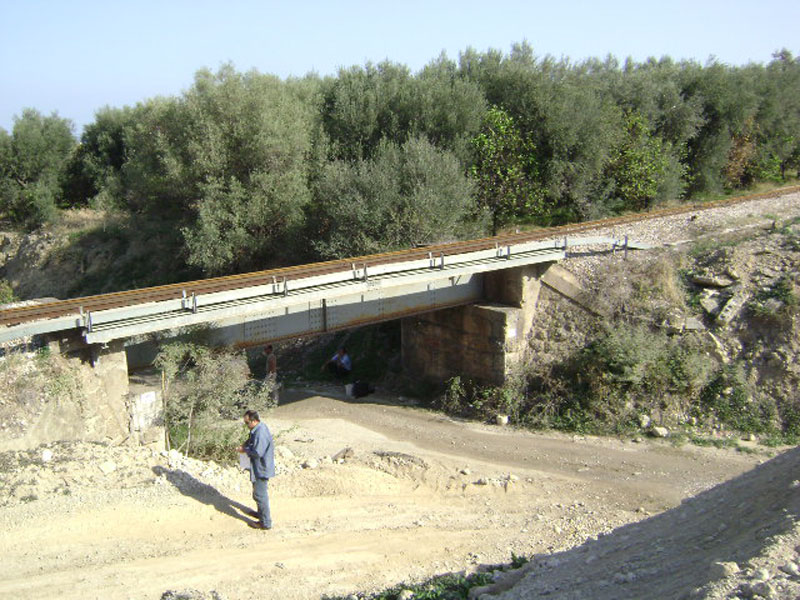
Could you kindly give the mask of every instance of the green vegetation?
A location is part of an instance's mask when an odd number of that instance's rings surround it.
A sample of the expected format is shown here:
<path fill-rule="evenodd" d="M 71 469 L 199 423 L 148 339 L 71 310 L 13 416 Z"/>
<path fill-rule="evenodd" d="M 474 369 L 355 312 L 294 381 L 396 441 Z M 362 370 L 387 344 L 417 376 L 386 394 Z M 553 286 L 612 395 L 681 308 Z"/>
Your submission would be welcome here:
<path fill-rule="evenodd" d="M 426 581 L 415 584 L 400 584 L 383 591 L 367 596 L 358 596 L 367 600 L 398 600 L 405 590 L 412 592 L 414 600 L 466 600 L 471 589 L 493 583 L 493 571 L 503 571 L 520 568 L 530 560 L 525 557 L 518 557 L 512 553 L 511 563 L 504 565 L 497 565 L 487 570 L 467 575 L 463 574 L 448 574 L 436 576 Z M 325 600 L 344 600 L 345 596 L 324 596 Z"/>
<path fill-rule="evenodd" d="M 17 300 L 12 287 L 8 281 L 4 279 L 0 279 L 0 305 L 7 304 L 14 302 Z"/>
<path fill-rule="evenodd" d="M 65 175 L 68 163 L 77 145 L 72 133 L 72 125 L 70 121 L 58 117 L 55 113 L 47 118 L 34 109 L 25 109 L 20 117 L 16 118 L 11 134 L 0 128 L 0 212 L 22 227 L 32 229 L 52 219 L 59 205 L 63 205 L 64 197 L 62 180 Z"/>
<path fill-rule="evenodd" d="M 341 69 L 337 75 L 283 80 L 253 71 L 239 73 L 230 65 L 196 72 L 193 85 L 179 96 L 144 99 L 134 107 L 103 108 L 76 140 L 69 121 L 26 108 L 9 133 L 0 129 L 0 215 L 22 228 L 36 228 L 67 208 L 87 206 L 115 213 L 117 228 L 108 229 L 107 265 L 79 277 L 71 293 L 76 295 L 360 254 L 485 234 L 521 224 L 546 225 L 650 208 L 664 203 L 713 197 L 769 182 L 790 182 L 800 164 L 800 61 L 783 49 L 768 64 L 739 67 L 664 59 L 641 62 L 590 59 L 580 62 L 536 56 L 526 43 L 514 45 L 510 52 L 465 50 L 455 61 L 441 55 L 417 73 L 390 61 Z M 79 259 L 90 256 L 94 231 L 68 248 Z"/>
<path fill-rule="evenodd" d="M 27 419 L 41 409 L 43 403 L 52 402 L 58 405 L 62 403 L 73 402 L 82 410 L 85 404 L 85 392 L 80 377 L 64 357 L 57 353 L 51 353 L 49 347 L 45 346 L 35 351 L 32 360 L 25 349 L 6 351 L 0 363 L 0 390 L 2 390 L 2 399 L 11 412 L 5 417 L 12 421 L 12 414 L 21 419 Z"/>
<path fill-rule="evenodd" d="M 660 415 L 680 412 L 697 398 L 703 388 L 711 366 L 702 346 L 696 341 L 673 338 L 661 331 L 653 331 L 645 326 L 618 324 L 601 332 L 584 347 L 577 350 L 564 360 L 543 368 L 528 366 L 509 383 L 501 388 L 476 386 L 456 378 L 451 381 L 438 407 L 448 412 L 487 419 L 497 414 L 508 414 L 511 422 L 530 427 L 599 434 L 623 434 L 639 431 L 639 415 Z"/>
<path fill-rule="evenodd" d="M 199 342 L 189 339 L 163 344 L 154 365 L 162 371 L 164 379 L 165 416 L 169 445 L 188 455 L 221 461 L 235 457 L 234 449 L 244 438 L 243 427 L 231 421 L 240 417 L 247 408 L 264 413 L 276 403 L 269 383 L 251 380 L 244 354 L 225 350 L 214 350 Z"/>
<path fill-rule="evenodd" d="M 732 357 L 728 364 L 711 357 L 718 352 L 713 339 L 704 333 L 676 332 L 668 325 L 671 312 L 681 315 L 698 300 L 687 281 L 687 264 L 680 258 L 657 257 L 623 267 L 618 273 L 612 265 L 600 278 L 603 287 L 595 295 L 609 318 L 589 333 L 585 343 L 555 361 L 522 365 L 503 387 L 490 387 L 455 377 L 433 402 L 434 407 L 454 415 L 491 421 L 499 414 L 509 415 L 510 423 L 525 427 L 604 435 L 637 435 L 649 425 L 665 425 L 679 437 L 683 430 L 691 441 L 750 434 L 788 444 L 800 437 L 800 404 L 793 394 L 770 389 L 752 373 L 751 356 Z M 761 290 L 750 304 L 749 336 L 751 345 L 759 346 L 791 337 L 798 312 L 797 289 L 792 277 L 781 277 L 773 286 Z M 691 253 L 696 261 L 708 260 L 707 252 L 717 253 L 711 261 L 722 260 L 729 250 L 717 248 Z M 780 354 L 761 355 L 778 374 L 784 367 Z"/>

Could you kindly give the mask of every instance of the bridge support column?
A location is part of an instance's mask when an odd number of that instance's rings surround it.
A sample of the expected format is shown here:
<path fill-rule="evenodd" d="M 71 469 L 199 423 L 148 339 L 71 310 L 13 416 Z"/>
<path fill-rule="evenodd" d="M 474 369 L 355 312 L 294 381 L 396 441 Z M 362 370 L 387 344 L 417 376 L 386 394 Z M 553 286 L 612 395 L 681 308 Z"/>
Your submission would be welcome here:
<path fill-rule="evenodd" d="M 541 276 L 552 263 L 546 263 L 487 273 L 483 277 L 484 303 L 446 309 L 404 319 L 402 323 L 402 353 L 404 369 L 407 375 L 440 382 L 458 376 L 491 385 L 502 385 L 516 366 L 522 361 L 527 347 L 527 338 L 538 298 Z"/>

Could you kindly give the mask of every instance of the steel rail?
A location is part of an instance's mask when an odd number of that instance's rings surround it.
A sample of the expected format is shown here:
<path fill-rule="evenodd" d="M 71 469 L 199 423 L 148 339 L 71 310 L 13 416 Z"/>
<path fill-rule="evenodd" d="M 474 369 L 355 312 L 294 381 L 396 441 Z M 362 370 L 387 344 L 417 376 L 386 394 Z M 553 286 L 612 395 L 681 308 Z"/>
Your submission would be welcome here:
<path fill-rule="evenodd" d="M 577 233 L 634 223 L 654 219 L 731 206 L 761 199 L 775 198 L 800 191 L 800 186 L 792 186 L 769 192 L 707 202 L 697 202 L 644 212 L 524 232 L 504 234 L 472 240 L 437 244 L 423 247 L 247 273 L 82 297 L 41 304 L 10 308 L 0 311 L 0 325 L 7 326 L 62 317 L 81 316 L 91 312 L 149 303 L 180 299 L 206 294 L 277 283 L 285 284 L 293 280 L 407 261 L 499 248 L 521 243 L 560 238 Z"/>

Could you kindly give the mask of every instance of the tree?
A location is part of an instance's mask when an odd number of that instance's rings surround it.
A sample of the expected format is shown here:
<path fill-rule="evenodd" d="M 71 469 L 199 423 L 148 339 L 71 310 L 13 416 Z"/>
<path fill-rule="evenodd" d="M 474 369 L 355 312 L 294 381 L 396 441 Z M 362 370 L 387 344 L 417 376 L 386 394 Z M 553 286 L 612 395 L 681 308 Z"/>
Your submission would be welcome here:
<path fill-rule="evenodd" d="M 408 139 L 414 118 L 413 79 L 407 67 L 386 61 L 376 65 L 369 63 L 364 67 L 355 67 L 340 70 L 337 77 L 328 79 L 323 83 L 322 90 L 321 118 L 325 131 L 331 142 L 331 158 L 354 161 L 371 158 L 384 138 L 401 144 Z"/>
<path fill-rule="evenodd" d="M 414 135 L 426 136 L 436 147 L 453 151 L 465 165 L 470 163 L 470 141 L 478 132 L 481 126 L 483 117 L 487 109 L 487 104 L 482 91 L 476 82 L 468 80 L 460 75 L 455 63 L 442 54 L 438 59 L 426 65 L 415 79 L 415 109 L 416 113 L 413 131 Z"/>
<path fill-rule="evenodd" d="M 165 424 L 167 428 L 168 443 L 178 445 L 188 455 L 196 449 L 195 453 L 219 459 L 215 454 L 230 452 L 224 441 L 219 440 L 219 436 L 224 434 L 218 427 L 220 418 L 229 419 L 240 414 L 239 406 L 243 404 L 252 408 L 267 409 L 275 405 L 272 392 L 273 386 L 268 382 L 256 386 L 249 380 L 245 357 L 240 353 L 227 348 L 215 349 L 191 339 L 203 336 L 202 331 L 196 331 L 162 346 L 154 361 L 154 366 L 162 371 L 164 383 Z"/>
<path fill-rule="evenodd" d="M 614 181 L 615 187 L 614 197 L 620 202 L 622 209 L 639 211 L 647 208 L 657 199 L 669 172 L 670 165 L 668 147 L 660 138 L 651 135 L 643 118 L 635 113 L 629 113 L 626 119 L 627 135 L 607 166 L 608 176 Z"/>
<path fill-rule="evenodd" d="M 226 65 L 216 75 L 204 70 L 198 73 L 194 85 L 186 95 L 182 104 L 189 125 L 179 157 L 187 160 L 179 168 L 180 179 L 185 176 L 192 187 L 192 221 L 183 228 L 188 254 L 188 262 L 211 274 L 259 268 L 285 260 L 297 245 L 295 233 L 302 223 L 303 209 L 311 198 L 307 184 L 307 156 L 310 152 L 311 117 L 308 105 L 295 96 L 293 89 L 274 77 L 262 75 L 254 71 L 241 75 Z"/>
<path fill-rule="evenodd" d="M 352 162 L 343 160 L 333 161 L 325 166 L 314 191 L 314 200 L 307 210 L 307 239 L 311 241 L 315 258 L 329 259 L 367 254 L 457 238 L 481 231 L 482 222 L 472 196 L 472 187 L 453 153 L 437 149 L 424 138 L 412 138 L 401 146 L 389 141 L 381 142 L 373 159 Z"/>
<path fill-rule="evenodd" d="M 768 178 L 786 181 L 786 169 L 800 166 L 800 78 L 800 59 L 794 58 L 788 50 L 784 49 L 773 54 L 773 59 L 764 71 L 760 89 L 761 102 L 756 119 L 758 125 L 759 157 L 755 169 L 757 178 Z"/>
<path fill-rule="evenodd" d="M 102 206 L 122 205 L 124 201 L 122 171 L 128 157 L 128 144 L 126 137 L 134 122 L 135 110 L 128 107 L 120 109 L 105 107 L 95 113 L 95 121 L 85 126 L 79 146 L 68 166 L 65 187 L 65 194 L 68 204 L 74 206 L 87 204 L 91 201 Z"/>
<path fill-rule="evenodd" d="M 25 109 L 20 117 L 15 117 L 10 139 L 5 132 L 0 141 L 0 178 L 0 209 L 14 221 L 29 227 L 34 227 L 52 218 L 62 197 L 61 184 L 68 160 L 76 145 L 72 132 L 72 125 L 69 120 L 60 118 L 55 112 L 47 118 L 34 109 Z"/>
<path fill-rule="evenodd" d="M 493 235 L 497 234 L 499 227 L 515 219 L 531 217 L 541 210 L 543 203 L 543 195 L 537 181 L 536 149 L 530 139 L 519 132 L 510 116 L 500 108 L 493 107 L 486 113 L 482 130 L 472 141 L 475 155 L 475 160 L 470 172 L 476 183 L 479 204 L 489 210 L 491 217 L 491 229 Z"/>
<path fill-rule="evenodd" d="M 732 68 L 714 61 L 704 67 L 688 62 L 680 74 L 682 93 L 689 98 L 693 98 L 702 103 L 703 123 L 688 143 L 686 160 L 690 193 L 695 196 L 723 191 L 725 183 L 725 175 L 728 163 L 735 154 L 732 150 L 733 140 L 745 131 L 748 124 L 757 112 L 758 100 L 752 80 L 752 71 Z"/>

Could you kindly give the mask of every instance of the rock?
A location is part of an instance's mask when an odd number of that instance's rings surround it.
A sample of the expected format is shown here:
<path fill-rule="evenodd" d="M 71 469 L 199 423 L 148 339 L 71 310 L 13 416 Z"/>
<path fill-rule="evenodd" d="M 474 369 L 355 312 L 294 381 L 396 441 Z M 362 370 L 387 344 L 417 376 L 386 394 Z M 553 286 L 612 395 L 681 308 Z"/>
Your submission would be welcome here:
<path fill-rule="evenodd" d="M 702 287 L 724 288 L 732 285 L 734 281 L 725 276 L 721 275 L 697 274 L 691 274 L 691 282 Z"/>
<path fill-rule="evenodd" d="M 471 470 L 467 468 L 464 468 L 460 470 L 460 474 L 464 475 L 468 475 L 467 476 L 471 474 Z"/>
<path fill-rule="evenodd" d="M 290 460 L 296 457 L 292 450 L 285 446 L 276 446 L 275 450 L 275 454 L 279 457 L 286 460 Z"/>
<path fill-rule="evenodd" d="M 319 467 L 319 462 L 315 459 L 312 458 L 307 460 L 302 463 L 302 467 L 305 469 L 309 469 L 311 470 L 315 469 Z"/>
<path fill-rule="evenodd" d="M 666 427 L 656 426 L 652 427 L 650 431 L 653 436 L 661 438 L 665 438 L 669 436 L 669 431 Z"/>
<path fill-rule="evenodd" d="M 108 460 L 103 462 L 99 465 L 99 469 L 105 474 L 108 475 L 113 472 L 117 470 L 117 465 L 112 461 Z"/>
<path fill-rule="evenodd" d="M 404 589 L 397 596 L 398 600 L 413 600 L 414 597 L 415 599 L 415 593 L 412 591 L 408 589 Z"/>
<path fill-rule="evenodd" d="M 683 330 L 685 318 L 682 312 L 675 310 L 669 311 L 669 313 L 661 323 L 661 328 L 666 330 L 670 334 L 677 334 L 682 332 Z"/>
<path fill-rule="evenodd" d="M 700 304 L 704 311 L 708 314 L 712 316 L 716 315 L 719 310 L 720 306 L 720 302 L 718 296 L 714 295 L 715 296 L 706 296 L 700 299 Z"/>
<path fill-rule="evenodd" d="M 53 457 L 53 453 L 50 449 L 46 449 L 42 451 L 41 459 L 43 463 L 46 463 L 51 461 Z"/>
<path fill-rule="evenodd" d="M 792 576 L 796 577 L 800 576 L 800 568 L 797 563 L 793 562 L 789 562 L 779 567 L 781 571 Z"/>
<path fill-rule="evenodd" d="M 766 300 L 763 305 L 764 311 L 768 313 L 773 315 L 777 313 L 783 309 L 785 305 L 783 301 L 782 301 L 777 298 L 771 297 Z"/>
<path fill-rule="evenodd" d="M 714 562 L 710 569 L 710 575 L 715 579 L 724 579 L 740 572 L 740 566 L 735 562 Z"/>
<path fill-rule="evenodd" d="M 768 581 L 771 577 L 769 570 L 765 568 L 758 568 L 753 574 L 753 579 L 756 581 Z"/>
<path fill-rule="evenodd" d="M 638 419 L 639 421 L 640 428 L 645 429 L 647 429 L 651 424 L 652 420 L 650 416 L 648 415 L 639 415 Z"/>
<path fill-rule="evenodd" d="M 179 591 L 168 590 L 161 596 L 160 600 L 224 600 L 224 597 L 213 590 L 207 593 L 205 593 L 195 589 L 187 589 Z"/>
<path fill-rule="evenodd" d="M 777 599 L 776 591 L 772 584 L 766 581 L 760 581 L 753 584 L 751 589 L 756 596 L 770 600 Z"/>
<path fill-rule="evenodd" d="M 697 317 L 687 317 L 684 323 L 684 331 L 704 331 L 706 328 L 702 321 Z"/>
<path fill-rule="evenodd" d="M 345 460 L 353 458 L 355 455 L 355 453 L 351 447 L 346 447 L 335 454 L 332 458 L 333 462 L 341 462 Z"/>
<path fill-rule="evenodd" d="M 745 302 L 745 296 L 741 294 L 736 294 L 731 296 L 717 316 L 717 320 L 723 323 L 730 323 L 739 313 Z"/>
<path fill-rule="evenodd" d="M 509 419 L 508 415 L 501 414 L 497 414 L 495 420 L 497 425 L 503 426 L 508 425 L 509 421 Z"/>

